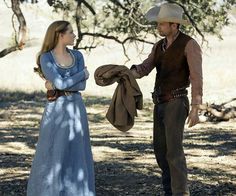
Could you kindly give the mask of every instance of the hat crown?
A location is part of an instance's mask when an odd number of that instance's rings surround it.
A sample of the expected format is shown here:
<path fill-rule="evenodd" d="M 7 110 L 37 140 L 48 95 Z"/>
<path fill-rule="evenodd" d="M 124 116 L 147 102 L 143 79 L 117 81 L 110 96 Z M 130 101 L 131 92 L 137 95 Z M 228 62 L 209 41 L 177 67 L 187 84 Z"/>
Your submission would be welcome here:
<path fill-rule="evenodd" d="M 166 3 L 161 5 L 159 14 L 157 15 L 157 19 L 160 18 L 160 19 L 163 18 L 171 18 L 182 19 L 183 12 L 184 12 L 182 8 L 179 5 L 170 3 Z"/>
<path fill-rule="evenodd" d="M 182 7 L 174 3 L 165 3 L 160 5 L 157 5 L 149 9 L 145 15 L 145 16 L 149 22 L 171 22 L 181 24 L 185 24 L 185 25 L 189 24 L 189 21 L 183 19 L 183 15 L 184 11 Z"/>

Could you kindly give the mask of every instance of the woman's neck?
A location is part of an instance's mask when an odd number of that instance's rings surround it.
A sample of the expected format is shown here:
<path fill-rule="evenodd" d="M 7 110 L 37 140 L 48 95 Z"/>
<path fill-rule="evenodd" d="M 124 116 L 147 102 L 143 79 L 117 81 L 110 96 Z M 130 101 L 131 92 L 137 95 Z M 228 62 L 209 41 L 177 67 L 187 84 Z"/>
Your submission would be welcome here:
<path fill-rule="evenodd" d="M 55 48 L 53 50 L 54 53 L 60 55 L 66 54 L 67 52 L 66 46 L 65 45 L 57 44 Z"/>

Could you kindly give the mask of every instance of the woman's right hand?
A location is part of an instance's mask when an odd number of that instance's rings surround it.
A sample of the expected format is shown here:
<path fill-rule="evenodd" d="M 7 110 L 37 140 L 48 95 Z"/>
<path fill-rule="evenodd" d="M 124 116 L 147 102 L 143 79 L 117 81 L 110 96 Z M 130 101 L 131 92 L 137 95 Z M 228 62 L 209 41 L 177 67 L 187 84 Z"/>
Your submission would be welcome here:
<path fill-rule="evenodd" d="M 85 67 L 83 71 L 84 71 L 85 75 L 85 78 L 88 79 L 90 74 L 89 73 L 87 69 L 87 67 Z"/>

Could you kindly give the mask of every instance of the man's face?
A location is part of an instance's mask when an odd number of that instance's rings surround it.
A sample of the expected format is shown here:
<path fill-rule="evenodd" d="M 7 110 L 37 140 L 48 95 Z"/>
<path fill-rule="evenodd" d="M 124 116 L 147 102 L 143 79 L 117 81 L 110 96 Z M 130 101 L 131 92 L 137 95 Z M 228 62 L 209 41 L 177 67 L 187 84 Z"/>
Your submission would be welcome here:
<path fill-rule="evenodd" d="M 173 24 L 172 24 L 168 22 L 161 22 L 157 24 L 157 29 L 160 35 L 160 36 L 164 36 L 164 37 L 172 34 L 172 33 L 174 29 L 174 28 Z"/>

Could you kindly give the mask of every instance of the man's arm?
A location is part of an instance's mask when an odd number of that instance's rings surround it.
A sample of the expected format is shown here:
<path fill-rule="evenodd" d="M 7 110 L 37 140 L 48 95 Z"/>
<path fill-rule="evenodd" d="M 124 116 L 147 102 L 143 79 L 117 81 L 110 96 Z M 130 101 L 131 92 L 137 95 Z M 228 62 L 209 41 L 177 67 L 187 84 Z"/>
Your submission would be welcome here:
<path fill-rule="evenodd" d="M 142 77 L 147 75 L 152 71 L 155 66 L 155 60 L 156 50 L 157 44 L 155 44 L 152 49 L 152 50 L 147 59 L 144 60 L 141 64 L 137 65 L 132 65 L 131 67 L 131 71 L 134 77 L 137 78 L 142 78 Z"/>
<path fill-rule="evenodd" d="M 186 46 L 185 51 L 189 67 L 190 74 L 191 92 L 191 108 L 188 119 L 187 124 L 188 122 L 189 127 L 196 125 L 199 121 L 198 113 L 199 105 L 202 104 L 202 94 L 203 96 L 202 90 L 203 86 L 202 67 L 202 54 L 201 49 L 197 42 L 194 40 L 190 40 Z"/>
<path fill-rule="evenodd" d="M 141 78 L 140 74 L 138 73 L 136 68 L 132 67 L 131 68 L 131 72 L 135 79 Z"/>

